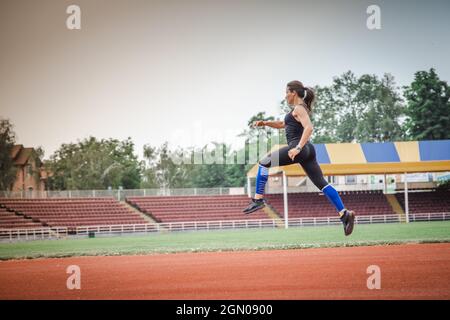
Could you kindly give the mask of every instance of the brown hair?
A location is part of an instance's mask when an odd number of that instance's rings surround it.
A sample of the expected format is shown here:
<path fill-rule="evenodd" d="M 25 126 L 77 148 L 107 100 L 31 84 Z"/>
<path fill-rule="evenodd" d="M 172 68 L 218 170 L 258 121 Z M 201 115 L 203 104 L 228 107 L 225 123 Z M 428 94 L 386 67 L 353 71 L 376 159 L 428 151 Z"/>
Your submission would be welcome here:
<path fill-rule="evenodd" d="M 302 82 L 298 81 L 299 80 L 296 80 L 292 81 L 287 84 L 287 88 L 291 91 L 295 91 L 300 98 L 302 98 L 305 103 L 309 113 L 311 113 L 315 100 L 315 94 L 313 90 L 309 87 L 307 87 L 303 86 Z"/>

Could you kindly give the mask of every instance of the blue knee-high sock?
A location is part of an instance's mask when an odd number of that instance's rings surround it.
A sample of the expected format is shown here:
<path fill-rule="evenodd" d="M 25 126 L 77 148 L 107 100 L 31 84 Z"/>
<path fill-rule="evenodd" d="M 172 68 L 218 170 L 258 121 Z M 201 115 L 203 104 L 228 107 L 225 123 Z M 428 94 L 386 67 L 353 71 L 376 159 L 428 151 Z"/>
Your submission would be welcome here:
<path fill-rule="evenodd" d="M 342 202 L 341 198 L 336 190 L 332 185 L 329 184 L 323 188 L 322 191 L 327 197 L 331 203 L 335 206 L 338 212 L 341 212 L 344 208 L 343 202 Z"/>
<path fill-rule="evenodd" d="M 261 165 L 259 165 L 258 172 L 256 178 L 256 194 L 263 195 L 264 193 L 265 186 L 268 179 L 268 175 L 269 169 Z"/>

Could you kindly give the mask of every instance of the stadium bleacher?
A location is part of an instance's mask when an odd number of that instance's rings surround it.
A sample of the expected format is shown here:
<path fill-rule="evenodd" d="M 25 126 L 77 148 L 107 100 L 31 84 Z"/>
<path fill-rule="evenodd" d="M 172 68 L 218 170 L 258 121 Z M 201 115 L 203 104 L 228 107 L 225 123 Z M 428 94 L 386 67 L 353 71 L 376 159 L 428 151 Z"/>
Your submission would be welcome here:
<path fill-rule="evenodd" d="M 158 222 L 173 222 L 196 221 L 242 220 L 251 219 L 269 219 L 268 215 L 262 210 L 246 215 L 241 211 L 248 205 L 249 199 L 246 195 L 219 195 L 215 196 L 187 196 L 127 197 L 126 201 L 151 217 Z"/>
<path fill-rule="evenodd" d="M 74 228 L 80 226 L 142 224 L 149 223 L 140 214 L 135 212 L 124 204 L 111 197 L 101 197 L 97 198 L 65 198 L 31 199 L 0 198 L 0 229 L 17 229 L 55 227 L 63 227 Z M 268 214 L 262 210 L 246 215 L 241 212 L 248 204 L 249 198 L 245 195 L 213 195 L 209 196 L 135 196 L 127 197 L 126 201 L 143 213 L 160 223 L 171 222 L 192 222 L 269 219 Z M 314 193 L 292 193 L 288 195 L 289 218 L 311 217 L 329 217 L 336 216 L 336 211 L 323 193 Z M 355 211 L 357 215 L 384 215 L 395 214 L 385 195 L 380 191 L 346 191 L 340 193 L 346 207 Z M 450 212 L 450 190 L 444 191 L 420 192 L 414 191 L 409 193 L 409 205 L 410 213 Z M 284 209 L 282 194 L 269 194 L 266 198 L 269 203 L 282 218 Z M 404 209 L 404 193 L 397 193 L 396 198 Z"/>
<path fill-rule="evenodd" d="M 43 227 L 41 223 L 33 222 L 31 219 L 27 219 L 23 216 L 17 215 L 16 213 L 8 211 L 6 208 L 0 208 L 0 229 L 13 229 L 18 228 L 22 229 L 35 228 L 39 228 Z"/>
<path fill-rule="evenodd" d="M 431 213 L 450 212 L 450 190 L 436 190 L 432 191 L 418 191 L 420 192 L 412 191 L 408 192 L 409 212 L 412 213 Z M 397 193 L 396 198 L 404 210 L 405 208 L 405 198 L 403 193 Z"/>
<path fill-rule="evenodd" d="M 140 224 L 144 224 L 148 222 L 141 216 L 111 197 L 112 198 L 63 198 L 41 199 L 26 199 L 0 198 L 0 204 L 1 206 L 14 211 L 16 215 L 21 215 L 28 220 L 30 219 L 39 226 L 60 227 L 71 227 L 101 225 Z M 14 227 L 14 224 L 5 224 L 9 227 Z"/>
<path fill-rule="evenodd" d="M 288 200 L 289 218 L 315 217 L 330 217 L 338 215 L 336 211 L 324 194 L 315 192 L 313 193 L 294 193 L 288 194 Z M 345 206 L 350 209 L 355 211 L 356 215 L 382 215 L 395 214 L 391 206 L 384 195 L 381 191 L 345 191 L 339 193 Z M 267 195 L 267 202 L 282 216 L 284 211 L 283 196 L 282 194 Z"/>

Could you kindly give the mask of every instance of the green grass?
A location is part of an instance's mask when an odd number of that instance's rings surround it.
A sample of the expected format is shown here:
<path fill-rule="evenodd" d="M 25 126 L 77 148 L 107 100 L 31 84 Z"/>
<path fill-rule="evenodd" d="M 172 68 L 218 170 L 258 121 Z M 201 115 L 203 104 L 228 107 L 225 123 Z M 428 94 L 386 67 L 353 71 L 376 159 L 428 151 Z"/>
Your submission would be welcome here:
<path fill-rule="evenodd" d="M 282 229 L 265 229 L 221 231 L 204 231 L 177 233 L 168 233 L 150 234 L 143 236 L 129 236 L 102 238 L 55 240 L 49 240 L 0 244 L 0 260 L 47 257 L 61 257 L 95 255 L 121 255 L 184 252 L 246 250 L 282 249 L 368 245 L 383 245 L 407 243 L 450 242 L 450 221 L 443 222 L 419 222 L 407 224 L 390 224 L 356 225 L 354 232 L 350 237 L 344 237 L 342 226 L 329 226 Z"/>

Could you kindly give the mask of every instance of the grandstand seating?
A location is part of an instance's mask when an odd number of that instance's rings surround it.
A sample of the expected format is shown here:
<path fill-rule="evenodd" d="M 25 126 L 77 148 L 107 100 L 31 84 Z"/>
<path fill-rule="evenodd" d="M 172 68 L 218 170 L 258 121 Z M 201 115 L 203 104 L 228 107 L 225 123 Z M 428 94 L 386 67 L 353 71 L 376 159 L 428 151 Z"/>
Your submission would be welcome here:
<path fill-rule="evenodd" d="M 410 213 L 425 213 L 446 212 L 450 212 L 450 190 L 436 190 L 434 191 L 408 192 L 408 196 L 409 210 Z M 405 202 L 404 193 L 397 193 L 396 197 L 403 209 L 405 209 Z"/>
<path fill-rule="evenodd" d="M 41 199 L 14 199 L 0 198 L 0 205 L 16 212 L 27 218 L 30 218 L 41 226 L 60 227 L 71 227 L 101 225 L 136 224 L 142 224 L 147 223 L 144 218 L 113 198 L 63 198 Z"/>
<path fill-rule="evenodd" d="M 314 217 L 336 216 L 337 213 L 334 207 L 329 201 L 323 193 L 292 193 L 288 195 L 289 218 Z M 384 195 L 381 191 L 347 191 L 339 193 L 345 206 L 351 210 L 355 211 L 356 215 L 372 215 L 395 214 L 391 206 Z M 284 211 L 283 194 L 274 194 L 272 195 L 267 195 L 267 201 L 282 217 Z"/>
<path fill-rule="evenodd" d="M 70 198 L 24 199 L 0 198 L 0 228 L 6 229 L 54 227 L 63 227 L 74 228 L 80 226 L 107 225 L 142 224 L 148 223 L 144 218 L 112 197 L 102 197 L 100 198 Z M 228 221 L 233 220 L 268 219 L 266 212 L 262 210 L 246 215 L 241 212 L 248 205 L 249 199 L 244 195 L 213 195 L 211 196 L 162 196 L 128 197 L 126 201 L 158 222 Z M 336 210 L 322 193 L 315 193 L 292 193 L 288 195 L 289 214 L 290 218 L 336 216 Z M 357 215 L 372 215 L 395 214 L 385 195 L 380 191 L 346 191 L 340 193 L 346 207 L 355 211 Z M 410 213 L 450 212 L 450 191 L 419 192 L 409 192 Z M 284 206 L 282 194 L 270 194 L 266 196 L 268 202 L 278 213 L 282 218 Z M 403 193 L 397 193 L 396 197 L 404 209 L 404 198 Z"/>
<path fill-rule="evenodd" d="M 39 228 L 43 227 L 41 223 L 34 222 L 30 219 L 26 219 L 25 217 L 17 215 L 15 212 L 10 212 L 5 208 L 0 208 L 0 229 L 18 229 Z"/>
<path fill-rule="evenodd" d="M 258 211 L 248 215 L 242 215 L 242 209 L 248 205 L 248 198 L 244 196 L 178 196 L 174 197 L 128 197 L 127 201 L 159 222 L 199 221 L 255 219 L 264 219 L 269 218 L 264 211 Z M 288 197 L 289 214 L 291 218 L 302 217 L 313 217 L 336 216 L 337 212 L 322 193 L 292 193 Z M 395 214 L 391 206 L 381 191 L 347 191 L 340 194 L 346 206 L 354 211 L 359 215 Z M 268 203 L 283 217 L 283 194 L 266 195 Z"/>
<path fill-rule="evenodd" d="M 127 201 L 141 211 L 149 215 L 155 220 L 159 222 L 205 221 L 234 220 L 257 219 L 269 219 L 268 215 L 262 210 L 246 215 L 241 211 L 249 204 L 249 198 L 244 195 L 220 195 L 216 196 L 178 196 L 138 197 L 127 197 Z"/>

